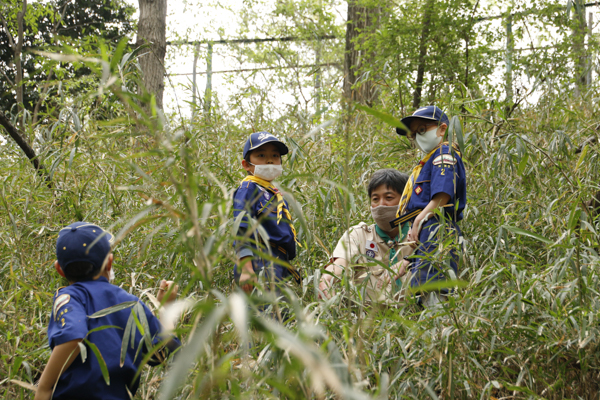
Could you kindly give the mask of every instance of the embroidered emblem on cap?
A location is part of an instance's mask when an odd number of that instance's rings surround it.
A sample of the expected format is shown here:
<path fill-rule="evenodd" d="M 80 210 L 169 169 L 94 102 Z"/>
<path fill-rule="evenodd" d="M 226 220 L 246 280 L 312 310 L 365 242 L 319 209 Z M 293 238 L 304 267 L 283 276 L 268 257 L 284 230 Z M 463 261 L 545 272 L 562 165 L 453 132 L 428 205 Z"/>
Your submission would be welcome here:
<path fill-rule="evenodd" d="M 415 194 L 419 195 L 423 190 L 420 185 L 418 186 L 416 186 L 415 190 Z"/>
<path fill-rule="evenodd" d="M 260 141 L 261 141 L 269 137 L 273 137 L 276 138 L 275 136 L 269 133 L 263 132 L 264 133 L 260 133 L 257 139 Z"/>

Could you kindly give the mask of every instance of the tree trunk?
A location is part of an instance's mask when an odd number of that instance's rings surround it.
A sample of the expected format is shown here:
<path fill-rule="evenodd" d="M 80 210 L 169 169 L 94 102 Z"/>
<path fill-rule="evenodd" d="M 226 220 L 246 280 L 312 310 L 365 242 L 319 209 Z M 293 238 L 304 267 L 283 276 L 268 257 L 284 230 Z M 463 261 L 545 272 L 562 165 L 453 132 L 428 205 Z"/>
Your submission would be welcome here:
<path fill-rule="evenodd" d="M 9 119 L 0 111 L 0 125 L 6 130 L 9 135 L 22 150 L 29 159 L 39 176 L 43 178 L 49 188 L 52 188 L 52 182 L 44 166 L 40 162 L 34 150 L 19 132 L 15 126 L 13 126 Z"/>
<path fill-rule="evenodd" d="M 583 0 L 574 0 L 574 17 L 572 35 L 572 41 L 573 45 L 572 49 L 572 53 L 575 66 L 575 94 L 578 98 L 585 89 L 587 74 L 588 61 L 585 46 L 585 39 L 587 32 L 587 23 L 585 15 L 585 4 Z"/>
<path fill-rule="evenodd" d="M 432 15 L 434 10 L 434 0 L 427 0 L 424 6 L 423 21 L 422 31 L 420 39 L 419 54 L 416 83 L 413 98 L 413 108 L 416 109 L 420 107 L 422 95 L 422 91 L 424 76 L 427 51 L 427 43 L 429 36 Z"/>
<path fill-rule="evenodd" d="M 21 57 L 22 50 L 24 39 L 24 19 L 27 9 L 27 1 L 23 0 L 22 10 L 18 12 L 17 16 L 18 28 L 18 40 L 15 47 L 14 54 L 14 60 L 16 68 L 17 75 L 15 81 L 16 92 L 17 98 L 17 103 L 19 112 L 23 112 L 24 108 L 23 81 L 23 71 Z"/>
<path fill-rule="evenodd" d="M 362 68 L 372 63 L 374 59 L 374 52 L 365 52 L 363 45 L 366 39 L 365 35 L 377 28 L 381 11 L 380 7 L 366 7 L 360 5 L 360 0 L 348 0 L 348 11 L 346 35 L 343 91 L 346 98 L 353 101 L 357 101 L 371 105 L 377 100 L 377 93 L 372 76 L 362 81 L 358 86 L 353 88 L 359 80 L 359 74 Z"/>
<path fill-rule="evenodd" d="M 155 95 L 157 107 L 163 109 L 164 78 L 165 72 L 164 62 L 166 51 L 166 28 L 167 0 L 139 0 L 139 10 L 140 14 L 138 24 L 137 45 L 149 44 L 148 52 L 140 57 L 139 60 L 143 75 L 143 81 L 147 91 Z"/>

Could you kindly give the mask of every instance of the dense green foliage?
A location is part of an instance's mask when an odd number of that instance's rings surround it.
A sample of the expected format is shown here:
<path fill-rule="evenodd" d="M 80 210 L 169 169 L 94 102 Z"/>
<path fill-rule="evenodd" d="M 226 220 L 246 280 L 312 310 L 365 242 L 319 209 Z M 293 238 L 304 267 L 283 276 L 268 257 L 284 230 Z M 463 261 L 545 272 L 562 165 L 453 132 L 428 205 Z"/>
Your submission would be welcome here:
<path fill-rule="evenodd" d="M 461 143 L 468 176 L 468 206 L 461 227 L 467 243 L 458 278 L 463 284 L 443 307 L 423 310 L 412 301 L 380 307 L 362 301 L 362 290 L 345 279 L 338 283 L 338 295 L 329 301 L 317 300 L 317 283 L 339 238 L 348 226 L 371 219 L 365 185 L 375 169 L 391 167 L 408 173 L 420 155 L 385 122 L 339 100 L 339 88 L 332 73 L 324 98 L 331 106 L 318 122 L 308 109 L 311 99 L 286 108 L 269 103 L 268 92 L 309 78 L 280 73 L 263 88 L 250 82 L 229 105 L 216 103 L 211 112 L 188 120 L 181 109 L 170 115 L 140 105 L 153 103 L 151 97 L 138 97 L 139 74 L 135 56 L 123 41 L 80 51 L 86 58 L 35 58 L 40 63 L 66 63 L 92 72 L 75 96 L 56 99 L 56 110 L 34 126 L 24 124 L 53 184 L 49 188 L 10 139 L 2 145 L 0 160 L 0 322 L 0 397 L 10 399 L 28 398 L 50 355 L 45 334 L 54 291 L 65 283 L 53 268 L 57 230 L 78 219 L 97 223 L 115 234 L 115 283 L 150 304 L 161 279 L 174 279 L 181 287 L 180 299 L 190 300 L 176 331 L 186 346 L 170 367 L 145 368 L 136 399 L 251 398 L 462 398 L 573 399 L 598 397 L 600 291 L 598 217 L 583 204 L 599 190 L 599 107 L 595 84 L 579 96 L 572 95 L 573 82 L 565 71 L 573 66 L 565 63 L 544 82 L 534 70 L 548 64 L 546 57 L 517 63 L 515 68 L 532 68 L 539 95 L 534 105 L 509 106 L 498 89 L 488 87 L 485 45 L 471 54 L 473 80 L 461 92 L 459 88 L 467 65 L 459 47 L 433 47 L 427 62 L 436 63 L 426 87 L 440 87 L 424 97 L 461 119 L 462 127 L 453 137 Z M 282 323 L 255 312 L 258 303 L 274 301 L 268 295 L 247 297 L 231 285 L 236 228 L 231 216 L 232 193 L 244 176 L 240 165 L 242 147 L 249 132 L 261 129 L 283 136 L 291 151 L 284 159 L 284 175 L 278 182 L 290 201 L 302 245 L 295 263 L 304 278 L 303 287 L 290 289 L 292 319 Z M 387 73 L 398 84 L 383 86 L 379 109 L 399 117 L 398 108 L 409 104 L 415 47 L 410 43 L 418 27 L 401 18 L 397 9 L 384 21 L 376 41 L 366 41 L 380 50 L 380 63 L 372 64 L 384 84 Z M 309 30 L 339 35 L 331 14 L 313 7 L 316 2 L 279 2 L 265 34 L 308 35 Z M 262 45 L 240 51 L 241 58 L 268 65 L 301 61 L 302 46 L 284 42 L 274 56 Z M 436 20 L 455 36 L 440 34 L 436 37 L 455 43 L 465 32 L 478 33 L 469 22 L 474 3 L 441 1 L 435 6 L 465 9 L 463 21 Z M 334 60 L 343 53 L 333 41 L 322 60 Z M 389 63 L 393 54 L 401 54 L 407 62 Z M 287 304 L 273 302 L 276 316 Z M 447 64 L 437 52 L 448 49 Z M 402 44 L 394 34 L 408 38 Z M 293 19 L 296 14 L 313 17 Z"/>
<path fill-rule="evenodd" d="M 135 9 L 119 0 L 89 1 L 60 0 L 44 2 L 30 2 L 27 6 L 23 19 L 23 52 L 21 56 L 24 80 L 19 83 L 16 78 L 15 51 L 19 30 L 19 13 L 22 9 L 22 1 L 2 1 L 0 12 L 6 24 L 6 29 L 0 29 L 0 67 L 4 77 L 0 81 L 0 107 L 4 110 L 10 110 L 16 103 L 16 85 L 21 85 L 25 88 L 23 101 L 25 109 L 32 115 L 37 103 L 46 101 L 42 107 L 42 112 L 57 106 L 56 96 L 67 96 L 80 90 L 85 81 L 77 78 L 90 74 L 90 70 L 86 68 L 74 68 L 69 64 L 62 64 L 35 56 L 31 51 L 54 51 L 71 47 L 81 54 L 94 51 L 100 41 L 116 43 L 126 35 L 131 34 L 134 28 L 132 17 Z"/>
<path fill-rule="evenodd" d="M 92 220 L 116 233 L 119 242 L 115 249 L 117 284 L 148 301 L 144 289 L 155 289 L 160 278 L 176 279 L 182 287 L 181 297 L 194 301 L 177 329 L 188 349 L 174 362 L 172 375 L 160 368 L 145 371 L 138 399 L 153 395 L 162 381 L 163 398 L 171 398 L 170 388 L 181 398 L 212 397 L 324 397 L 484 398 L 512 396 L 519 398 L 575 398 L 597 392 L 598 304 L 598 222 L 590 218 L 580 203 L 598 188 L 598 143 L 585 146 L 579 155 L 575 151 L 578 143 L 594 133 L 599 110 L 596 103 L 566 99 L 542 100 L 533 109 L 519 109 L 510 121 L 486 99 L 462 103 L 468 112 L 461 115 L 465 134 L 465 159 L 469 174 L 469 205 L 462 228 L 468 243 L 459 278 L 467 283 L 442 309 L 422 310 L 412 303 L 386 308 L 372 307 L 362 301 L 359 288 L 340 282 L 340 294 L 329 302 L 317 301 L 315 284 L 339 236 L 348 225 L 369 218 L 365 183 L 372 171 L 385 166 L 407 171 L 419 156 L 385 124 L 362 113 L 341 114 L 328 129 L 310 131 L 292 114 L 283 121 L 264 121 L 259 127 L 283 135 L 293 151 L 285 161 L 286 174 L 279 182 L 291 198 L 303 246 L 296 264 L 302 270 L 304 285 L 293 302 L 295 319 L 282 325 L 245 311 L 249 299 L 231 288 L 233 222 L 230 218 L 232 191 L 243 176 L 239 155 L 248 130 L 216 111 L 210 119 L 192 123 L 143 114 L 132 95 L 121 91 L 121 79 L 133 79 L 117 50 L 112 70 L 116 79 L 99 79 L 102 96 L 110 92 L 115 113 L 109 121 L 94 118 L 103 109 L 98 90 L 81 96 L 73 113 L 54 122 L 56 127 L 40 146 L 41 156 L 51 170 L 54 188 L 49 190 L 9 142 L 2 160 L 1 204 L 6 223 L 2 226 L 0 352 L 3 368 L 2 397 L 11 398 L 29 397 L 29 391 L 10 380 L 35 383 L 49 355 L 44 333 L 53 292 L 63 283 L 52 267 L 56 234 L 63 225 L 78 219 Z M 445 107 L 451 115 L 459 115 L 460 105 L 448 102 Z M 251 352 L 247 352 L 248 331 L 252 338 Z"/>

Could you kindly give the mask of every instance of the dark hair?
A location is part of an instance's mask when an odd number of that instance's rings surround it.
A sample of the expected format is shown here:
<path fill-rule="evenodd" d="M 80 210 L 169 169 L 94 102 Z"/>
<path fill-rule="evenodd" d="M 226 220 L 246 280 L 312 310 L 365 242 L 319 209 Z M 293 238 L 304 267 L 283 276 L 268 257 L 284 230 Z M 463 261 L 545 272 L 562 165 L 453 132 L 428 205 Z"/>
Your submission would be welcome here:
<path fill-rule="evenodd" d="M 371 178 L 368 185 L 368 192 L 369 198 L 373 191 L 380 186 L 384 185 L 389 188 L 390 188 L 399 194 L 402 194 L 409 177 L 407 174 L 402 173 L 395 169 L 382 169 L 375 171 Z"/>
<path fill-rule="evenodd" d="M 100 269 L 95 267 L 93 264 L 85 261 L 75 261 L 70 263 L 65 267 L 61 266 L 65 275 L 66 279 L 70 282 L 79 282 L 92 280 L 100 271 Z"/>

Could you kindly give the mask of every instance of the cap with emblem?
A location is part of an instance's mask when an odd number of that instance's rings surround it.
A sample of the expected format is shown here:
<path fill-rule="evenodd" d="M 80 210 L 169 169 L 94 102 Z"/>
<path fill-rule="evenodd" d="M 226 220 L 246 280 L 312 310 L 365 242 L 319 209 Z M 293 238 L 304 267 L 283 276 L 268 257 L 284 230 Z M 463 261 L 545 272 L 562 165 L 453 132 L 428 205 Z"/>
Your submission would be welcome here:
<path fill-rule="evenodd" d="M 443 124 L 449 125 L 449 120 L 447 116 L 439 107 L 435 106 L 427 106 L 418 109 L 410 116 L 404 118 L 400 121 L 407 127 L 410 127 L 410 125 L 413 121 L 417 119 L 433 121 Z M 404 129 L 396 127 L 397 134 L 404 136 L 406 136 L 408 132 Z"/>
<path fill-rule="evenodd" d="M 56 245 L 56 254 L 58 262 L 63 270 L 66 270 L 71 263 L 78 262 L 84 262 L 93 265 L 95 271 L 99 271 L 111 250 L 111 246 L 114 239 L 112 235 L 96 225 L 85 222 L 75 222 L 60 230 Z"/>
<path fill-rule="evenodd" d="M 279 149 L 280 155 L 284 155 L 288 154 L 289 150 L 287 146 L 281 141 L 277 137 L 270 133 L 265 131 L 257 132 L 251 134 L 244 145 L 243 154 L 244 159 L 250 151 L 254 150 L 267 143 L 273 143 Z"/>

